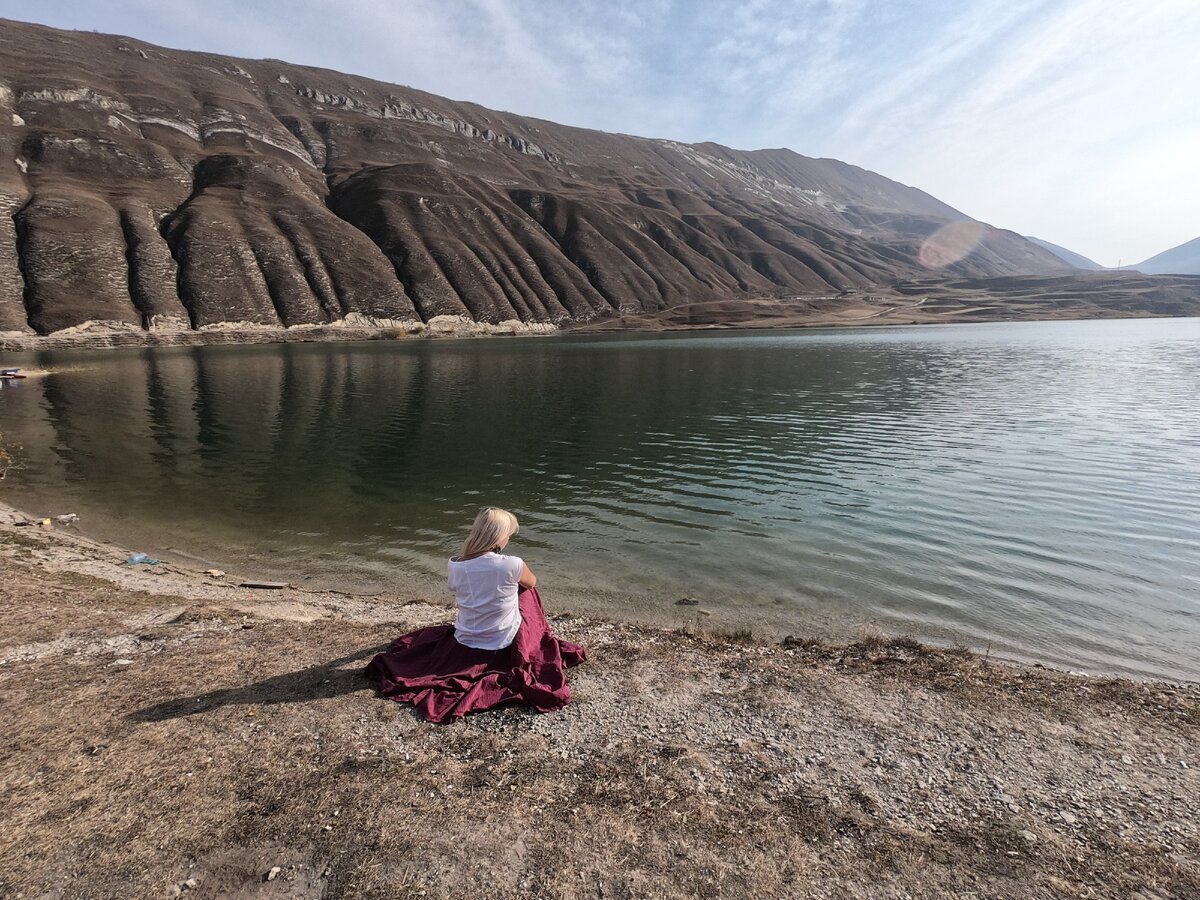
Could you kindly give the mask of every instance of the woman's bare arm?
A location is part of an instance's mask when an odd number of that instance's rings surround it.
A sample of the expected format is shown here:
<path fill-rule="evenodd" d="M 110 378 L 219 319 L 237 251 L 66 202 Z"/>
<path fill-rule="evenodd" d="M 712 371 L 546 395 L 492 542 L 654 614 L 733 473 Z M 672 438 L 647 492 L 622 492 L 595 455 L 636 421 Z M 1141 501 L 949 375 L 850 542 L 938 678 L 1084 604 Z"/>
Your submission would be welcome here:
<path fill-rule="evenodd" d="M 537 582 L 536 576 L 528 566 L 523 563 L 521 573 L 519 579 L 519 585 L 524 588 L 531 588 L 535 586 Z"/>

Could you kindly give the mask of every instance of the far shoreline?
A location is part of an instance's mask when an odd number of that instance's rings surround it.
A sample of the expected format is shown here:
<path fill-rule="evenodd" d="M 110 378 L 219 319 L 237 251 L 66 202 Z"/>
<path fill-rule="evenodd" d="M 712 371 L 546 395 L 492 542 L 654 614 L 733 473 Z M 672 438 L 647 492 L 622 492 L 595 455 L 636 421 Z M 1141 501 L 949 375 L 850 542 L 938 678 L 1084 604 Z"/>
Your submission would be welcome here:
<path fill-rule="evenodd" d="M 0 354 L 101 350 L 285 345 L 290 344 L 312 344 L 407 343 L 479 340 L 489 338 L 555 338 L 598 335 L 633 335 L 762 332 L 797 330 L 842 330 L 939 326 L 963 326 L 1143 320 L 1173 318 L 1183 319 L 1200 318 L 1199 310 L 1196 315 L 1178 316 L 1152 313 L 1071 318 L 1003 318 L 983 320 L 907 321 L 874 320 L 866 322 L 811 321 L 781 322 L 771 320 L 747 321 L 724 324 L 682 324 L 663 327 L 611 324 L 606 320 L 536 331 L 450 332 L 397 335 L 389 328 L 370 329 L 329 326 L 293 329 L 282 327 L 250 331 L 228 330 L 164 332 L 87 332 L 71 335 L 0 335 Z"/>
<path fill-rule="evenodd" d="M 916 299 L 887 289 L 862 295 L 825 294 L 775 298 L 744 298 L 700 301 L 649 313 L 618 313 L 584 322 L 568 321 L 561 324 L 507 320 L 498 323 L 476 322 L 464 317 L 441 316 L 425 321 L 364 325 L 362 320 L 315 325 L 284 326 L 231 323 L 197 329 L 142 329 L 123 323 L 92 322 L 44 335 L 19 332 L 0 332 L 0 353 L 82 350 L 315 343 L 408 342 L 426 340 L 457 340 L 490 337 L 542 337 L 603 334 L 654 334 L 739 331 L 756 332 L 791 329 L 898 327 L 917 325 L 1009 324 L 1023 322 L 1067 322 L 1200 317 L 1200 276 L 1178 276 L 1195 282 L 1196 296 L 1192 301 L 1175 301 L 1169 310 L 1124 306 L 1101 291 L 1091 298 L 1084 290 L 1074 302 L 1023 294 L 995 297 L 949 288 L 932 290 Z"/>

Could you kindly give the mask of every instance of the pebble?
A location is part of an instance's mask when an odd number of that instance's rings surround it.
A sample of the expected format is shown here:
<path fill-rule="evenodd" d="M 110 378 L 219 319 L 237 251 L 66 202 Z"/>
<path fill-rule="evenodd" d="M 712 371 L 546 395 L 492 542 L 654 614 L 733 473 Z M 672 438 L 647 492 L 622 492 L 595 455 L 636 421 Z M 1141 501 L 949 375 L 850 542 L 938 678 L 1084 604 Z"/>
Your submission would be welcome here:
<path fill-rule="evenodd" d="M 1032 844 L 1036 843 L 1038 839 L 1036 834 L 1028 830 L 1021 830 L 1019 833 L 1020 837 L 1028 844 Z"/>
<path fill-rule="evenodd" d="M 281 867 L 275 866 L 268 871 L 266 875 L 266 880 L 271 881 L 275 880 L 281 872 Z"/>
<path fill-rule="evenodd" d="M 198 883 L 197 879 L 193 878 L 189 878 L 182 883 L 184 888 L 193 889 L 197 887 Z"/>
<path fill-rule="evenodd" d="M 1059 816 L 1065 824 L 1071 825 L 1075 824 L 1077 820 L 1075 815 L 1067 811 L 1060 811 Z"/>

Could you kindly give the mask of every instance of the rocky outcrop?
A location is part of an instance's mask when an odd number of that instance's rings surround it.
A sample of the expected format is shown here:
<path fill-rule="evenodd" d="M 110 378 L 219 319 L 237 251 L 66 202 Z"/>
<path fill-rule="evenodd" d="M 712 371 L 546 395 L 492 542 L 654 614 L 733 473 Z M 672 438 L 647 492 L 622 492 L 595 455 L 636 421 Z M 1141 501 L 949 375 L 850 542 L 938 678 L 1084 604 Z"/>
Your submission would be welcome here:
<path fill-rule="evenodd" d="M 405 328 L 434 320 L 550 325 L 648 313 L 696 302 L 858 289 L 929 274 L 930 264 L 958 278 L 1067 271 L 1065 263 L 1016 235 L 977 224 L 923 192 L 835 160 L 810 159 L 785 150 L 742 152 L 712 144 L 689 145 L 564 127 L 351 76 L 272 61 L 252 61 L 168 50 L 123 38 L 0 21 L 0 332 L 48 334 L 82 326 L 161 332 L 237 327 L 312 327 L 342 322 Z M 970 222 L 971 244 L 950 255 L 926 252 L 942 229 Z"/>

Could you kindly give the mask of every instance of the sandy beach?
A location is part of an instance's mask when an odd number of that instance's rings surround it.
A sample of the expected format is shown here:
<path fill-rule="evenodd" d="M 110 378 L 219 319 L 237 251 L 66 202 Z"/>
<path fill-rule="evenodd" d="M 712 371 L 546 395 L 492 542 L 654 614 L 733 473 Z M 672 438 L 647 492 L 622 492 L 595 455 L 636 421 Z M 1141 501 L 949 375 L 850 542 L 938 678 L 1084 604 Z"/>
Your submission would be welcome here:
<path fill-rule="evenodd" d="M 513 707 L 438 728 L 376 695 L 360 677 L 361 666 L 393 637 L 409 628 L 450 619 L 450 608 L 429 598 L 250 589 L 170 564 L 130 567 L 124 549 L 77 536 L 68 528 L 16 527 L 23 515 L 7 507 L 0 516 L 1 695 L 7 726 L 0 780 L 9 804 L 0 846 L 0 895 L 16 898 L 238 897 L 243 898 L 418 897 L 1088 897 L 1187 898 L 1199 894 L 1200 686 L 1079 677 L 879 635 L 841 647 L 796 636 L 779 644 L 690 628 L 660 629 L 555 614 L 552 584 L 544 594 L 558 633 L 588 646 L 592 659 L 569 675 L 575 700 L 565 711 L 541 716 Z"/>

